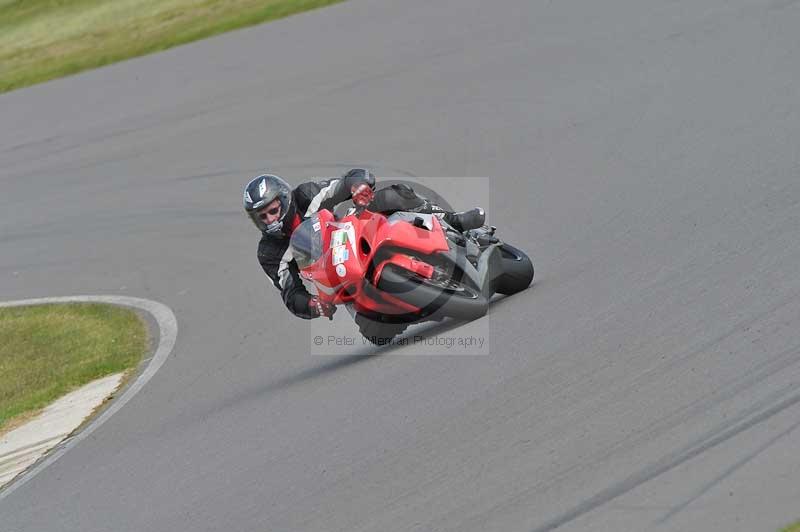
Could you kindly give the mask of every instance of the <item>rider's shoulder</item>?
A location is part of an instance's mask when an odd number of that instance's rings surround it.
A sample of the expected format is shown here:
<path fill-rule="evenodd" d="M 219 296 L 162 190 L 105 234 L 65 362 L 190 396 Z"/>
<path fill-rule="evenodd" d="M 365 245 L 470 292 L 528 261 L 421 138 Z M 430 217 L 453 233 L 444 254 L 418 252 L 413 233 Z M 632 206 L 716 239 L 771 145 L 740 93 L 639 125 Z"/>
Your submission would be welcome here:
<path fill-rule="evenodd" d="M 322 190 L 328 183 L 328 181 L 309 181 L 302 183 L 295 188 L 293 192 L 295 194 L 307 198 L 312 198 Z"/>

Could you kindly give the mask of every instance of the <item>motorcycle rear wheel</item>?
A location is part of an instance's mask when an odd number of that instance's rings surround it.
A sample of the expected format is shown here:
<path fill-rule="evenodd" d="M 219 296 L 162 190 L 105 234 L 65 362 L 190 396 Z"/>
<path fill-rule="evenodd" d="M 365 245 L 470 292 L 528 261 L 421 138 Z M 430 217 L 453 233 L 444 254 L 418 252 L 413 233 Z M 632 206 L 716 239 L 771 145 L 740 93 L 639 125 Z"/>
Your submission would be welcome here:
<path fill-rule="evenodd" d="M 534 275 L 534 268 L 531 259 L 523 252 L 517 248 L 503 242 L 501 249 L 503 269 L 503 273 L 500 277 L 496 288 L 496 292 L 504 295 L 509 295 L 514 294 L 526 289 L 532 282 Z"/>

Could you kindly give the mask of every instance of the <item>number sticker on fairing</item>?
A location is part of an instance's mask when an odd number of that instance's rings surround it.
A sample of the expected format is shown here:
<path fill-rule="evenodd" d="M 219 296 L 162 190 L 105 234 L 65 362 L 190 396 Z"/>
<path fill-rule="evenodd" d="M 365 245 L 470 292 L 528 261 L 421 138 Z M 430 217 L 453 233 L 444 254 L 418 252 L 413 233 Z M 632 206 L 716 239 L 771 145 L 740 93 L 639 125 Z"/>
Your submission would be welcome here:
<path fill-rule="evenodd" d="M 348 260 L 349 256 L 349 252 L 346 246 L 341 245 L 333 248 L 332 259 L 332 264 L 337 265 L 341 264 Z"/>
<path fill-rule="evenodd" d="M 345 245 L 348 241 L 348 233 L 347 229 L 339 229 L 331 232 L 331 247 L 341 246 Z"/>

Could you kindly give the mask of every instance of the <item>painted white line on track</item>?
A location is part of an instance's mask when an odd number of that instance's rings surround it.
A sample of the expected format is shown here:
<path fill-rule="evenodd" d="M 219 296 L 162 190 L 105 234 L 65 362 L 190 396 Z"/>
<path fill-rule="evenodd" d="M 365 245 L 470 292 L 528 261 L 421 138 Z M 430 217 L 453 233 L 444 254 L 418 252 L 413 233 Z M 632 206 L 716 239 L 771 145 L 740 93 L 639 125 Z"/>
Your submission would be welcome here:
<path fill-rule="evenodd" d="M 113 304 L 142 310 L 151 315 L 158 325 L 159 333 L 159 342 L 154 354 L 145 368 L 133 383 L 129 385 L 123 394 L 82 430 L 56 447 L 40 461 L 3 488 L 0 492 L 0 501 L 27 482 L 88 436 L 128 402 L 153 376 L 163 364 L 175 345 L 178 327 L 176 317 L 170 308 L 163 304 L 152 300 L 122 296 L 67 296 L 61 297 L 30 299 L 5 302 L 0 302 L 0 308 L 43 304 L 88 302 Z"/>

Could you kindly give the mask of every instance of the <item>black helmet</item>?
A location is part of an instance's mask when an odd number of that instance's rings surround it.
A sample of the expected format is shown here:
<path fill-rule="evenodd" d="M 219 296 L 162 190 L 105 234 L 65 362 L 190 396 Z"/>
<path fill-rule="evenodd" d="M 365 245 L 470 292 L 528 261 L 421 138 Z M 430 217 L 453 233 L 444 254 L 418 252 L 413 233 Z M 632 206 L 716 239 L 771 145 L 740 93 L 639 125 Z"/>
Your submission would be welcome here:
<path fill-rule="evenodd" d="M 349 187 L 356 183 L 365 182 L 370 185 L 370 187 L 374 189 L 376 180 L 374 174 L 365 168 L 352 168 L 342 176 L 345 181 Z"/>
<path fill-rule="evenodd" d="M 287 182 L 275 175 L 267 174 L 255 177 L 247 184 L 244 191 L 244 207 L 251 220 L 262 233 L 274 236 L 286 236 L 287 234 L 284 230 L 285 225 L 289 224 L 294 214 L 295 209 L 292 200 L 292 191 Z M 281 209 L 280 217 L 274 222 L 267 224 L 259 218 L 257 211 L 277 199 L 280 203 Z"/>

